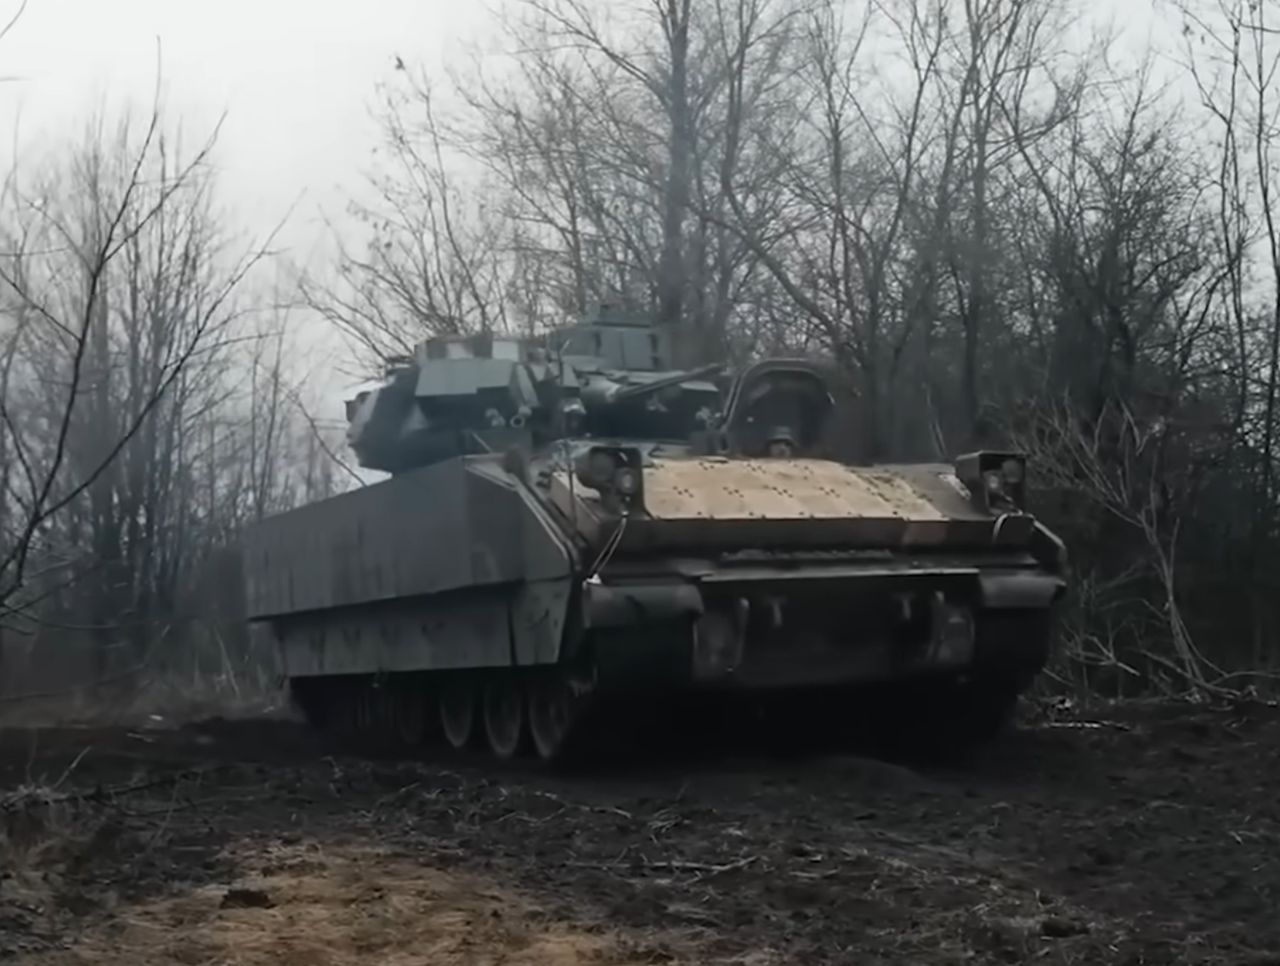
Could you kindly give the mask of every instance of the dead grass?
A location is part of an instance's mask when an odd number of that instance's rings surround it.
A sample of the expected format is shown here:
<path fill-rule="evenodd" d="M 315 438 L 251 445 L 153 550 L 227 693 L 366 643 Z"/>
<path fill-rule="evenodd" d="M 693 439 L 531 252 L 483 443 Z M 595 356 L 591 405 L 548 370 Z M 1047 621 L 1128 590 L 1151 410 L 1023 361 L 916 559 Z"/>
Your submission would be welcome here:
<path fill-rule="evenodd" d="M 225 640 L 225 622 L 196 621 L 173 633 L 159 631 L 146 654 L 130 658 L 125 641 L 103 645 L 94 638 L 68 630 L 47 638 L 12 641 L 0 636 L 0 728 L 143 726 L 160 723 L 183 723 L 213 718 L 270 717 L 288 713 L 288 700 L 273 651 Z"/>
<path fill-rule="evenodd" d="M 605 929 L 576 928 L 553 921 L 528 901 L 482 878 L 425 867 L 410 859 L 367 849 L 329 851 L 292 845 L 257 857 L 257 873 L 235 885 L 249 900 L 238 907 L 227 907 L 227 886 L 202 888 L 182 896 L 117 910 L 111 922 L 82 937 L 71 949 L 47 952 L 27 960 L 34 966 L 97 966 L 128 963 L 137 966 L 234 963 L 238 966 L 343 966 L 378 962 L 382 966 L 486 964 L 525 966 L 625 966 L 656 961 L 646 942 Z M 668 953 L 661 961 L 681 962 Z"/>
<path fill-rule="evenodd" d="M 87 727 L 129 726 L 134 727 L 163 727 L 216 718 L 234 719 L 288 717 L 293 715 L 286 691 L 268 675 L 254 668 L 252 673 L 237 677 L 227 673 L 210 674 L 197 671 L 143 673 L 99 686 L 84 686 L 46 693 L 0 697 L 0 728 Z"/>
<path fill-rule="evenodd" d="M 87 815 L 54 787 L 46 785 L 25 785 L 0 794 L 0 925 L 16 926 L 33 935 L 55 934 L 59 892 L 67 863 L 98 835 L 103 826 L 104 817 L 98 809 Z M 0 940 L 5 931 L 0 927 Z"/>
<path fill-rule="evenodd" d="M 0 790 L 0 867 L 10 871 L 30 866 L 37 867 L 46 866 L 54 854 L 63 851 L 86 833 L 86 824 L 75 803 L 62 793 L 56 782 L 48 784 L 24 784 L 10 790 Z"/>

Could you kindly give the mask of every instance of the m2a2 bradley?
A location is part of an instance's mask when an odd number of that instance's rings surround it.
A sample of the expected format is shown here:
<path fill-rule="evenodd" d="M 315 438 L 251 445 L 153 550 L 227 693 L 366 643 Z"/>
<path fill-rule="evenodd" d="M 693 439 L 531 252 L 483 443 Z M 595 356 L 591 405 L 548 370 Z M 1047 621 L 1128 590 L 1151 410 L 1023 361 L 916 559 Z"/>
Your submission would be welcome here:
<path fill-rule="evenodd" d="M 501 759 L 532 752 L 549 761 L 565 755 L 593 712 L 638 695 L 651 709 L 673 698 L 804 696 L 846 697 L 903 688 L 927 702 L 942 734 L 980 739 L 992 732 L 1047 662 L 1052 610 L 1066 588 L 1063 544 L 1025 509 L 1025 460 L 1018 454 L 979 451 L 946 464 L 851 465 L 823 454 L 834 400 L 821 368 L 803 360 L 766 358 L 725 379 L 721 367 L 676 369 L 677 329 L 598 317 L 533 340 L 481 337 L 426 340 L 377 387 L 348 402 L 349 442 L 362 466 L 390 474 L 379 482 L 266 519 L 244 536 L 247 593 L 251 625 L 274 646 L 296 703 L 313 723 L 416 743 L 437 732 L 455 749 L 483 743 Z"/>

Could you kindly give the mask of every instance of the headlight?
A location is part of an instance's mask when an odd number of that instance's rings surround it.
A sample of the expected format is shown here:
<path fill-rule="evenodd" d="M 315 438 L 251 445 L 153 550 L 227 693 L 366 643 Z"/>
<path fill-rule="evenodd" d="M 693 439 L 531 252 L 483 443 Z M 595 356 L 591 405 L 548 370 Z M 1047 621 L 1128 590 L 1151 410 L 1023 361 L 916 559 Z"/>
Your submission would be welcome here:
<path fill-rule="evenodd" d="M 956 457 L 955 476 L 969 494 L 972 501 L 983 511 L 1020 510 L 1025 506 L 1026 460 L 1023 454 L 1015 452 L 977 451 Z"/>
<path fill-rule="evenodd" d="M 587 466 L 587 472 L 590 478 L 601 483 L 606 483 L 613 478 L 618 470 L 618 461 L 614 455 L 604 450 L 594 450 L 590 454 Z"/>
<path fill-rule="evenodd" d="M 631 498 L 639 492 L 640 486 L 640 475 L 636 469 L 629 467 L 622 467 L 617 470 L 614 476 L 614 484 L 619 494 L 627 498 Z"/>
<path fill-rule="evenodd" d="M 578 454 L 574 458 L 574 476 L 582 485 L 599 493 L 606 507 L 612 511 L 640 508 L 643 502 L 643 491 L 644 485 L 641 453 L 633 448 L 600 446 Z"/>

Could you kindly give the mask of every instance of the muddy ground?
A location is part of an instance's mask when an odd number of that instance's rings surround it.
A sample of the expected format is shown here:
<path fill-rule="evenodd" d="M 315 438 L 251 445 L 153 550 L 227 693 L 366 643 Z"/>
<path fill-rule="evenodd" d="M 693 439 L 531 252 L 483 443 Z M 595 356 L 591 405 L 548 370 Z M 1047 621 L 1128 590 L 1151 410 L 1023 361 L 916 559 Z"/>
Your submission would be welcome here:
<path fill-rule="evenodd" d="M 178 729 L 0 730 L 0 958 L 35 964 L 379 964 L 899 963 L 1280 964 L 1280 710 L 1251 704 L 1226 708 L 1135 706 L 1031 720 L 974 761 L 925 767 L 848 755 L 753 758 L 738 750 L 661 752 L 600 774 L 552 776 L 531 768 L 360 757 L 325 745 L 289 721 L 215 722 Z"/>

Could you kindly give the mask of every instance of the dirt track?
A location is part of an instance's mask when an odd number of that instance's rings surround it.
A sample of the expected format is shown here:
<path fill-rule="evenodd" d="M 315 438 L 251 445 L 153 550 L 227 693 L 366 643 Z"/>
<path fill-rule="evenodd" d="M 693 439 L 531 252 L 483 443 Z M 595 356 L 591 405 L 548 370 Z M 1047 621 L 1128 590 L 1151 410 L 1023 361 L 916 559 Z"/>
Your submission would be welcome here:
<path fill-rule="evenodd" d="M 89 747 L 60 789 L 86 791 L 91 798 L 0 815 L 17 850 L 0 876 L 0 954 L 31 963 L 421 963 L 600 964 L 659 963 L 1280 963 L 1280 711 L 1252 706 L 1227 710 L 1151 708 L 1110 712 L 1101 727 L 1077 719 L 1027 727 L 964 768 L 917 769 L 850 756 L 768 761 L 723 755 L 646 762 L 592 778 L 335 756 L 289 723 L 223 724 L 138 735 L 120 731 L 0 732 L 0 795 L 29 778 L 57 781 L 77 754 Z"/>

